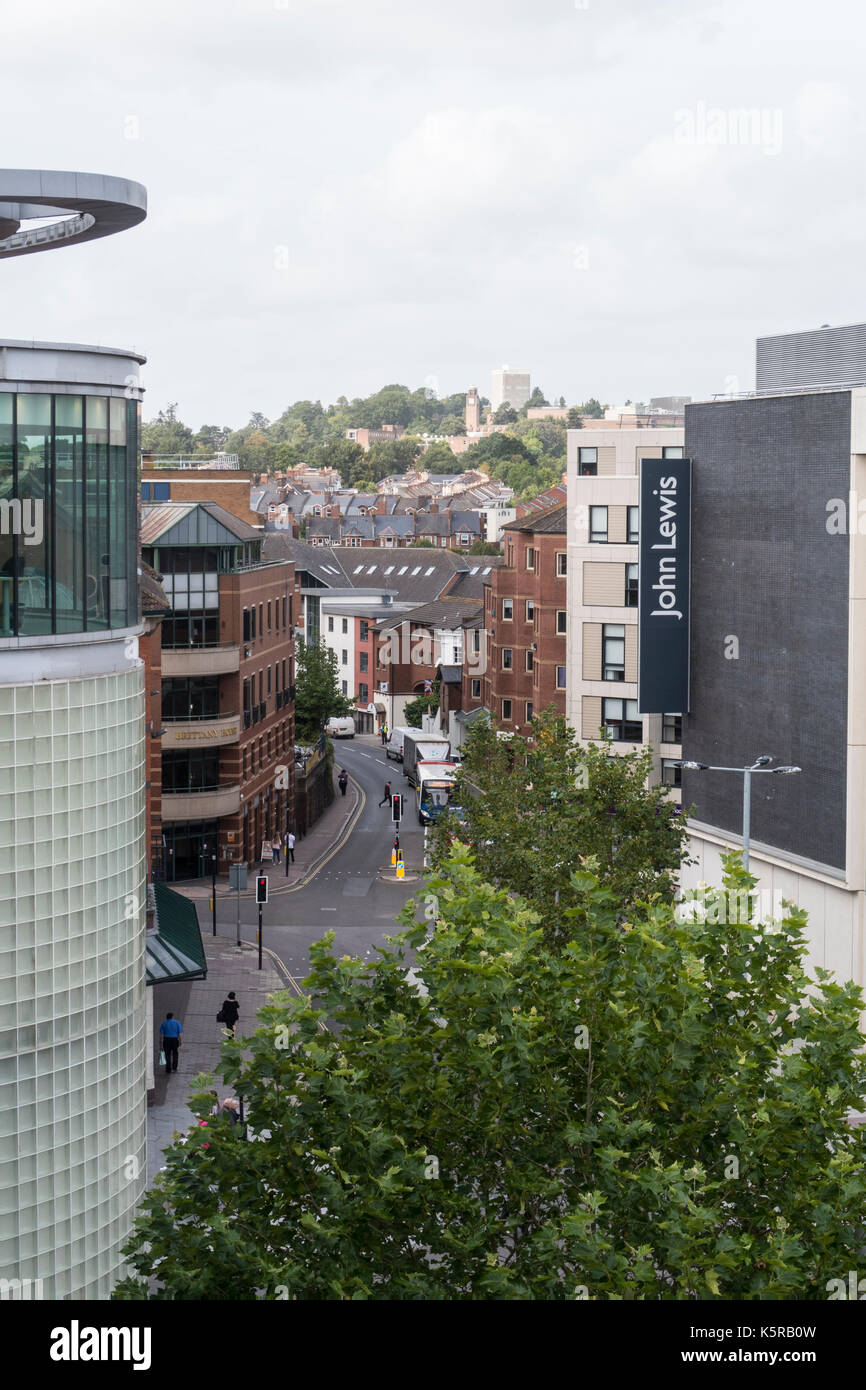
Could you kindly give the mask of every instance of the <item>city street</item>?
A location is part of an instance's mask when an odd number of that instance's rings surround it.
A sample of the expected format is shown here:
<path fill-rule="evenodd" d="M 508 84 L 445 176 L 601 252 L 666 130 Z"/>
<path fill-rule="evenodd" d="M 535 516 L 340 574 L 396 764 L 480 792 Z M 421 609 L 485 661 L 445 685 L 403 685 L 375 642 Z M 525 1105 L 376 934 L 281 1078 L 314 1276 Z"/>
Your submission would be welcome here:
<path fill-rule="evenodd" d="M 424 832 L 416 817 L 413 790 L 403 776 L 401 764 L 388 759 L 378 737 L 370 735 L 335 741 L 335 775 L 343 766 L 363 793 L 361 810 L 345 841 L 329 854 L 304 884 L 281 892 L 283 867 L 270 870 L 271 897 L 263 910 L 263 945 L 273 951 L 296 979 L 301 980 L 308 971 L 309 946 L 329 930 L 335 931 L 335 948 L 341 953 L 366 954 L 395 928 L 395 919 L 406 900 L 422 889 L 422 880 L 415 876 L 423 864 Z M 379 806 L 386 780 L 406 798 L 404 816 L 400 829 L 400 842 L 406 863 L 407 879 L 402 882 L 381 880 L 378 870 L 390 867 L 394 832 L 389 806 Z M 257 910 L 254 898 L 255 865 L 250 865 L 247 892 L 241 895 L 241 938 L 249 942 L 256 942 Z M 235 938 L 236 900 L 222 882 L 217 892 L 217 933 Z M 211 917 L 207 901 L 196 899 L 203 936 L 211 934 Z"/>

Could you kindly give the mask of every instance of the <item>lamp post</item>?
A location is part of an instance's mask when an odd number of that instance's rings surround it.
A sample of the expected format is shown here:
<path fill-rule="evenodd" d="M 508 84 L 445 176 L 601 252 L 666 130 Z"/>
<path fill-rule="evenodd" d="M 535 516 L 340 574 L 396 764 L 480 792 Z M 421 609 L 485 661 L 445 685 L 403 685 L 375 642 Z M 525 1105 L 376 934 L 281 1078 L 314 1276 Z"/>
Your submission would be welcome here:
<path fill-rule="evenodd" d="M 766 773 L 776 775 L 798 774 L 803 770 L 797 766 L 769 767 L 772 760 L 771 755 L 761 755 L 749 766 L 740 768 L 723 766 L 714 766 L 691 760 L 677 760 L 675 764 L 686 770 L 730 772 L 742 775 L 744 779 L 743 790 L 743 862 L 745 870 L 749 869 L 751 796 L 751 776 L 755 773 Z"/>

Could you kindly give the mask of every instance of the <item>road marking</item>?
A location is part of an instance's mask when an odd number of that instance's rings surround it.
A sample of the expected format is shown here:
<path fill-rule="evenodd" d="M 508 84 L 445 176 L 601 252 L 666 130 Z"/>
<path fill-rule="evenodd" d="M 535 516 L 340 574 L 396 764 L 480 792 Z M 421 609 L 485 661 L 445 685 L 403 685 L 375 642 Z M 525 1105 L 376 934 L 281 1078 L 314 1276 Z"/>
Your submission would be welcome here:
<path fill-rule="evenodd" d="M 372 755 L 365 753 L 361 752 L 360 755 L 366 758 L 371 759 Z"/>
<path fill-rule="evenodd" d="M 337 911 L 337 907 L 321 907 L 320 910 L 323 911 Z"/>

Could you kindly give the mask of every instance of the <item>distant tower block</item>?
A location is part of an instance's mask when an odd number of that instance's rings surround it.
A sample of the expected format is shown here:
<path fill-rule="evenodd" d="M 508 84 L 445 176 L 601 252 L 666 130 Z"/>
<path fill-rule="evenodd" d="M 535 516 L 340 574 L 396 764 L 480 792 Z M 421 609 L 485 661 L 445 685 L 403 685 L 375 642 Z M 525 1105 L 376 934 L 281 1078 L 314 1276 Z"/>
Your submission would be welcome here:
<path fill-rule="evenodd" d="M 477 387 L 472 386 L 466 393 L 465 422 L 467 433 L 480 430 L 480 404 Z"/>

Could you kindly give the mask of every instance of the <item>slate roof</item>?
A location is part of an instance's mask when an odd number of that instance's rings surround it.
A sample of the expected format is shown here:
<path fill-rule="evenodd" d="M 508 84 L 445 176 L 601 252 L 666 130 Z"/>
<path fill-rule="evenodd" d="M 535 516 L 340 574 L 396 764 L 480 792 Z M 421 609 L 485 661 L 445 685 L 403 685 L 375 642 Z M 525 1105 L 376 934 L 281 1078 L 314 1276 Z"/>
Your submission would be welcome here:
<path fill-rule="evenodd" d="M 140 560 L 140 586 L 142 609 L 142 613 L 154 615 L 171 611 L 171 605 L 165 594 L 160 581 L 160 576 L 148 563 Z"/>
<path fill-rule="evenodd" d="M 507 523 L 503 529 L 510 531 L 567 534 L 567 506 L 563 503 L 543 511 L 533 512 L 524 518 Z"/>
<path fill-rule="evenodd" d="M 402 621 L 407 620 L 413 624 L 419 624 L 440 629 L 452 630 L 464 626 L 467 621 L 477 618 L 483 611 L 483 602 L 472 600 L 455 601 L 447 597 L 412 609 L 408 612 L 396 615 L 379 624 L 380 631 L 399 626 Z"/>
<path fill-rule="evenodd" d="M 329 587 L 346 587 L 350 582 L 333 548 L 315 548 L 296 539 L 289 532 L 267 532 L 264 538 L 263 559 L 267 561 L 287 560 L 293 562 L 296 572 L 306 571 Z M 357 551 L 349 550 L 343 554 L 354 555 Z"/>

